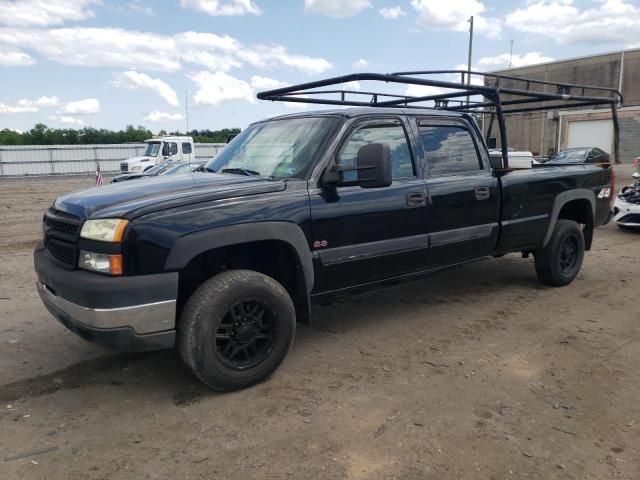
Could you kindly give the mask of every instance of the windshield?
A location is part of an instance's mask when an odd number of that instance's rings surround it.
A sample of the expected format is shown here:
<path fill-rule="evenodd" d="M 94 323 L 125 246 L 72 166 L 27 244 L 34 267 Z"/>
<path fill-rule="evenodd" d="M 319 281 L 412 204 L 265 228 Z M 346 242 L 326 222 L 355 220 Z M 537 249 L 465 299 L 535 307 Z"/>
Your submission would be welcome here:
<path fill-rule="evenodd" d="M 160 142 L 147 142 L 147 145 L 143 154 L 143 156 L 149 156 L 153 157 L 157 156 L 158 152 L 160 148 Z"/>
<path fill-rule="evenodd" d="M 171 166 L 171 163 L 167 162 L 163 163 L 161 163 L 149 169 L 145 172 L 145 174 L 150 175 L 156 175 L 160 173 Z"/>
<path fill-rule="evenodd" d="M 591 149 L 572 149 L 570 150 L 565 150 L 560 152 L 554 157 L 549 162 L 568 163 L 575 163 L 583 161 L 590 150 Z"/>
<path fill-rule="evenodd" d="M 175 164 L 161 173 L 161 175 L 169 175 L 181 173 L 185 173 L 193 171 L 197 168 L 203 164 L 201 163 L 195 163 L 179 162 L 181 163 Z"/>
<path fill-rule="evenodd" d="M 306 178 L 322 145 L 339 119 L 332 117 L 305 117 L 270 121 L 254 125 L 241 133 L 221 152 L 203 167 L 208 171 L 248 175 L 258 175 L 274 178 Z"/>

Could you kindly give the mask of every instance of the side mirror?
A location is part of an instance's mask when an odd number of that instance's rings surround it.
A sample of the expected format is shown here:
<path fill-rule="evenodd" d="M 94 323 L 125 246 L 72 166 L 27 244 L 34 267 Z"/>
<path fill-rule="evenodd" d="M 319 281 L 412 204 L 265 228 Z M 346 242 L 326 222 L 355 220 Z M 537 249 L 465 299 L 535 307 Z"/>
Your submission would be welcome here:
<path fill-rule="evenodd" d="M 361 147 L 358 152 L 356 166 L 349 166 L 335 165 L 326 171 L 323 179 L 325 184 L 332 184 L 338 186 L 359 186 L 363 188 L 380 188 L 390 186 L 392 182 L 392 177 L 390 155 L 390 149 L 388 145 L 379 143 L 371 143 Z M 341 173 L 350 171 L 357 171 L 357 180 L 343 181 Z"/>
<path fill-rule="evenodd" d="M 637 180 L 639 180 L 640 178 L 640 172 L 634 172 L 632 175 L 633 178 Z"/>

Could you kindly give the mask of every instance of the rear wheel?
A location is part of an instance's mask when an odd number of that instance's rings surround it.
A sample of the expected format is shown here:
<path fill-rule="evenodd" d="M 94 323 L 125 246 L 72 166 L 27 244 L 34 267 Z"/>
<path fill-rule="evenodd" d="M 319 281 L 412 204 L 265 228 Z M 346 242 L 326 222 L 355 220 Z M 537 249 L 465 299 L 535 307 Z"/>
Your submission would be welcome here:
<path fill-rule="evenodd" d="M 585 243 L 583 233 L 578 223 L 574 221 L 561 219 L 557 221 L 555 228 L 547 246 L 534 252 L 536 271 L 539 279 L 544 283 L 551 286 L 563 286 L 572 282 L 579 273 L 585 255 Z"/>
<path fill-rule="evenodd" d="M 242 270 L 231 270 L 212 277 L 197 289 L 189 299 L 182 313 L 178 327 L 178 349 L 183 360 L 201 381 L 212 388 L 223 391 L 237 390 L 259 382 L 269 375 L 281 364 L 289 350 L 295 334 L 295 310 L 290 297 L 284 287 L 272 278 L 254 271 Z"/>

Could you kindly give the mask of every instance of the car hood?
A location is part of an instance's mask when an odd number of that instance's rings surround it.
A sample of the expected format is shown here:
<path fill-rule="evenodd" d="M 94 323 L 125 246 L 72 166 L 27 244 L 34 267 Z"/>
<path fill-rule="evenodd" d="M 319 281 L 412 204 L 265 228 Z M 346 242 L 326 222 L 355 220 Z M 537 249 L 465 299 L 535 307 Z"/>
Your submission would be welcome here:
<path fill-rule="evenodd" d="M 122 162 L 123 163 L 128 163 L 126 164 L 133 163 L 138 163 L 144 160 L 151 160 L 155 159 L 155 157 L 145 156 L 140 156 L 136 157 L 133 157 L 129 158 Z"/>
<path fill-rule="evenodd" d="M 285 189 L 287 183 L 258 177 L 250 177 L 228 174 L 219 174 L 200 172 L 151 177 L 143 182 L 121 182 L 85 189 L 67 194 L 56 199 L 53 205 L 53 209 L 73 215 L 81 219 L 94 218 L 125 218 L 132 219 L 145 214 L 181 205 L 280 191 Z"/>

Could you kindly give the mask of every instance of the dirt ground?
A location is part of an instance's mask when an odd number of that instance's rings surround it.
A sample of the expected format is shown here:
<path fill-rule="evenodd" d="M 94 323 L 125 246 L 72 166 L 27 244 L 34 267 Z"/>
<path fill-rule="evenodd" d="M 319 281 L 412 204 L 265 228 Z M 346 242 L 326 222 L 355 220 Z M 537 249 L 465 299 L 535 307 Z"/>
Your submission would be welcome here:
<path fill-rule="evenodd" d="M 55 195 L 93 183 L 91 177 L 63 179 L 1 180 L 0 190 L 0 479 L 241 479 L 250 478 L 319 479 L 640 479 L 640 311 L 638 307 L 640 235 L 608 225 L 598 231 L 577 282 L 555 290 L 538 284 L 532 262 L 515 255 L 480 262 L 408 284 L 372 293 L 341 297 L 328 306 L 314 306 L 312 328 L 300 324 L 294 347 L 280 369 L 268 380 L 253 388 L 228 395 L 209 392 L 182 366 L 175 351 L 140 354 L 116 354 L 87 343 L 65 330 L 45 311 L 35 292 L 31 249 L 39 235 L 41 215 Z M 630 181 L 630 168 L 619 170 L 619 183 Z"/>

